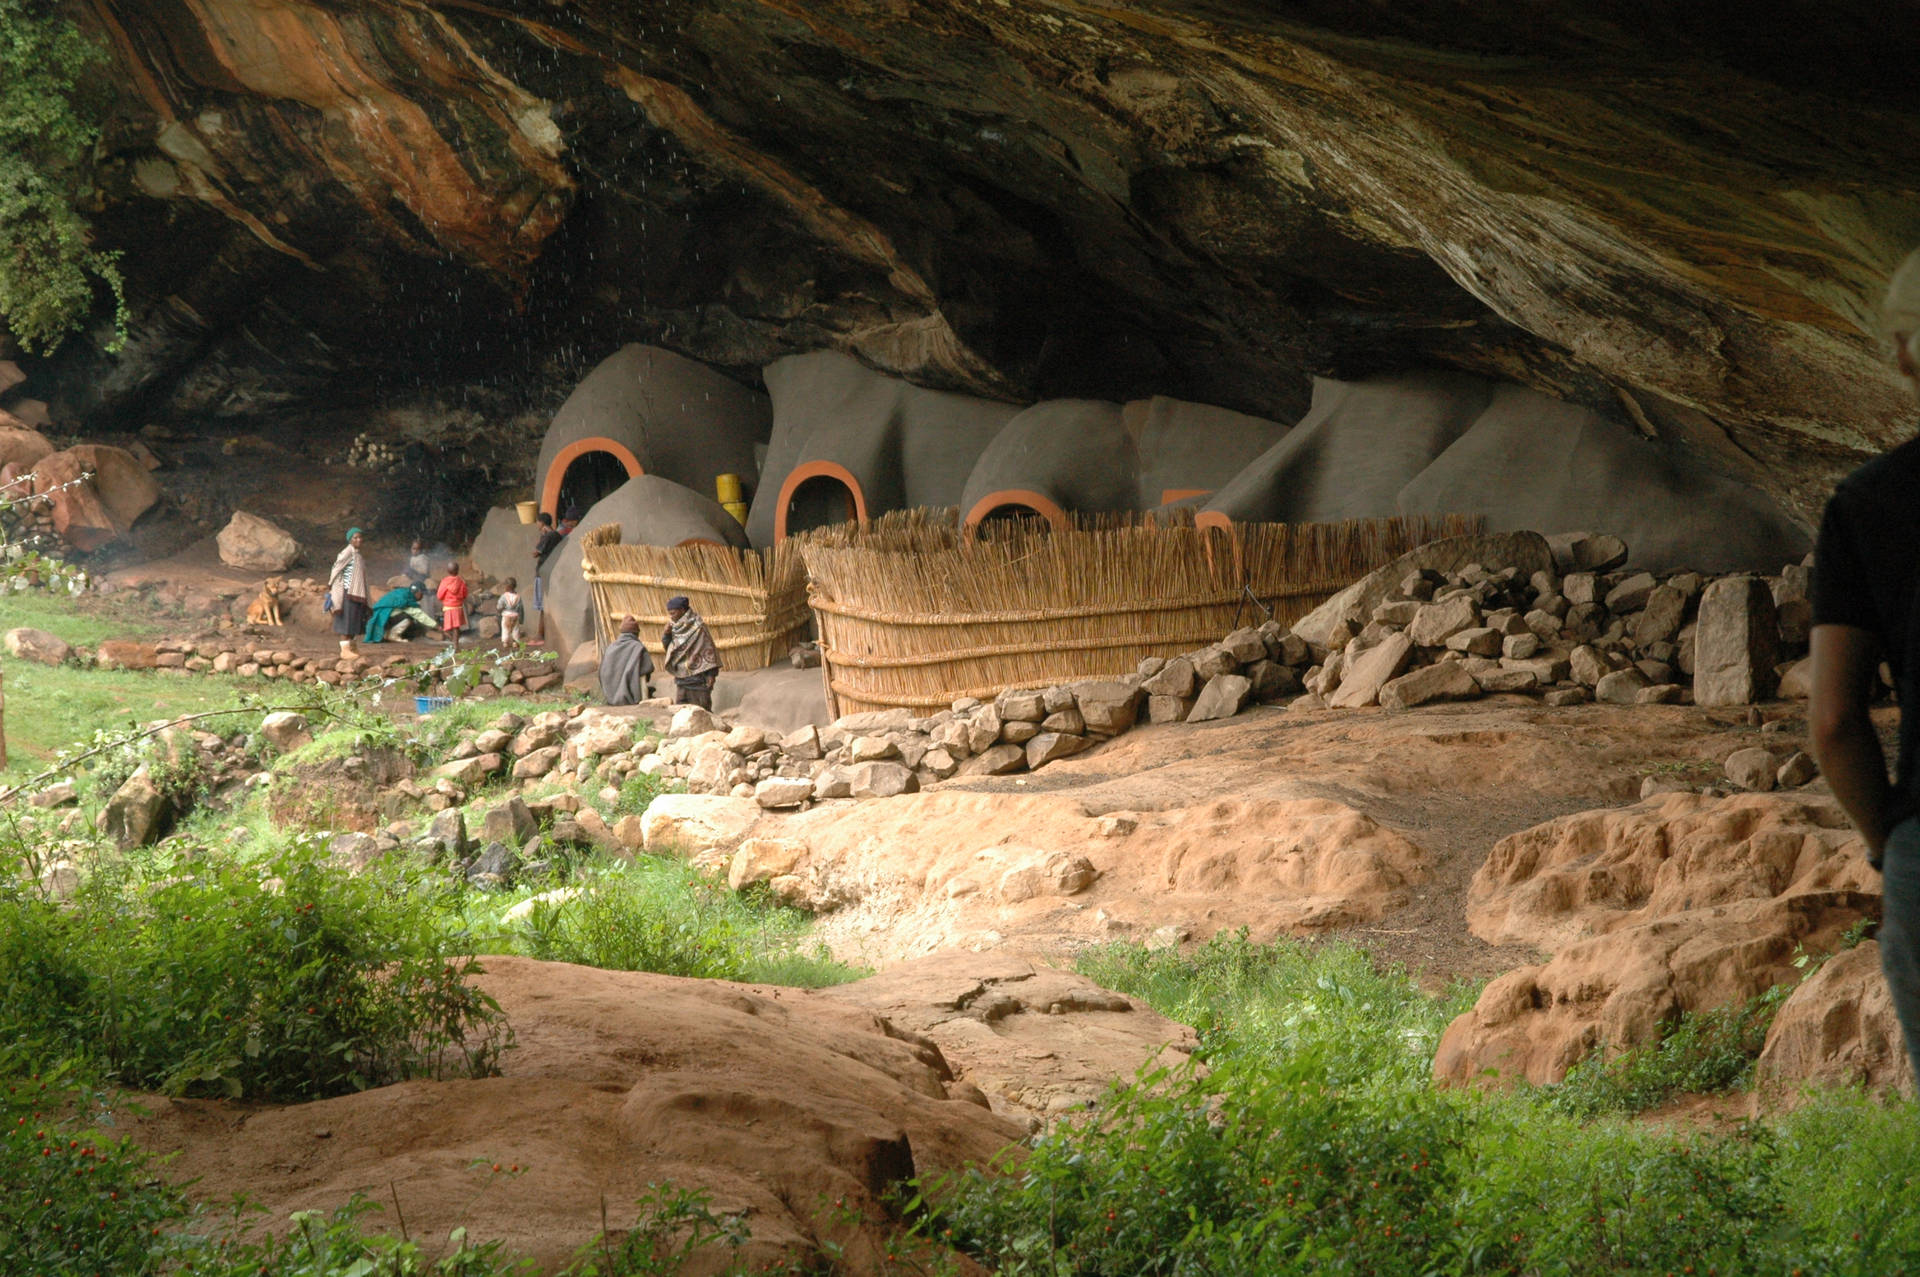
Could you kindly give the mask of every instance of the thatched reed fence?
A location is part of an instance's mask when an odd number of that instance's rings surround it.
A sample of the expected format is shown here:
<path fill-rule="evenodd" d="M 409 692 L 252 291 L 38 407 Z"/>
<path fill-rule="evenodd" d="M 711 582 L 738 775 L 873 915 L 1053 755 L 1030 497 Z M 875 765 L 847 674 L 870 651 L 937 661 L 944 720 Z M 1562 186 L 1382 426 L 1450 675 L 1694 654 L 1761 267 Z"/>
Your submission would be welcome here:
<path fill-rule="evenodd" d="M 1430 539 L 1479 531 L 1482 520 L 1459 517 L 1366 520 L 1332 524 L 1246 524 L 1225 529 L 1196 527 L 1191 519 L 1083 519 L 1058 532 L 1030 524 L 984 525 L 975 539 L 961 532 L 945 512 L 911 511 L 888 516 L 864 528 L 849 525 L 813 532 L 802 540 L 811 603 L 819 622 L 830 708 L 836 715 L 891 707 L 930 712 L 964 696 L 990 697 L 1007 688 L 1044 686 L 1131 673 L 1145 656 L 1172 657 L 1220 639 L 1234 628 L 1272 618 L 1288 625 L 1363 575 Z"/>
<path fill-rule="evenodd" d="M 681 593 L 708 624 L 725 670 L 746 671 L 763 668 L 785 658 L 792 645 L 807 638 L 810 622 L 803 565 L 796 543 L 784 542 L 770 550 L 743 550 L 717 544 L 690 544 L 671 547 L 621 544 L 621 526 L 609 523 L 586 534 L 582 543 L 583 572 L 593 595 L 599 641 L 604 647 L 617 633 L 620 618 L 629 614 L 639 619 L 641 641 L 657 659 L 663 656 L 659 638 L 667 622 L 666 599 Z"/>

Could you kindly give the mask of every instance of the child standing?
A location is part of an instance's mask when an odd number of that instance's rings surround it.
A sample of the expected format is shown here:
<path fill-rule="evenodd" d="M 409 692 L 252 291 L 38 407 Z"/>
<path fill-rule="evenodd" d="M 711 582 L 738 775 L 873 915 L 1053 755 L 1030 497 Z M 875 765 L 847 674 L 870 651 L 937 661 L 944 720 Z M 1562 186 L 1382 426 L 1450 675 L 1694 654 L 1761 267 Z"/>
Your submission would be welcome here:
<path fill-rule="evenodd" d="M 457 650 L 460 634 L 465 626 L 466 600 L 468 596 L 468 585 L 460 575 L 458 563 L 448 563 L 446 573 L 436 590 L 436 596 L 442 607 L 442 628 L 449 640 L 453 649 Z"/>
<path fill-rule="evenodd" d="M 524 611 L 524 605 L 517 591 L 517 579 L 509 576 L 503 583 L 502 591 L 498 599 L 498 609 L 501 628 L 500 635 L 502 646 L 510 648 L 519 642 Z"/>

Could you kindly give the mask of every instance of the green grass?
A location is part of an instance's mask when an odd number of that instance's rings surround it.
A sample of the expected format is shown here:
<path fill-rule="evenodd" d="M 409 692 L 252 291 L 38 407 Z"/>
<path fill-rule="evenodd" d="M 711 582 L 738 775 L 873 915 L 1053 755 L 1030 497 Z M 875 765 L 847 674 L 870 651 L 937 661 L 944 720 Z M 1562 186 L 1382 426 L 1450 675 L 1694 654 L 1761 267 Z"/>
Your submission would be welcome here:
<path fill-rule="evenodd" d="M 54 634 L 70 644 L 94 646 L 106 639 L 145 639 L 161 635 L 167 626 L 144 607 L 127 607 L 121 597 L 89 595 L 77 596 L 57 595 L 41 590 L 0 592 L 0 631 L 22 627 L 41 629 Z"/>
<path fill-rule="evenodd" d="M 1371 1277 L 1575 1277 L 1591 1274 L 1821 1274 L 1833 1277 L 1920 1271 L 1920 1124 L 1914 1106 L 1829 1093 L 1794 1114 L 1722 1134 L 1678 1133 L 1610 1114 L 1670 1095 L 1672 1084 L 1734 1085 L 1756 1046 L 1755 1025 L 1778 1001 L 1680 1022 L 1668 1051 L 1648 1051 L 1556 1090 L 1438 1091 L 1427 1076 L 1434 1036 L 1468 994 L 1428 1000 L 1399 973 L 1374 969 L 1357 950 L 1338 944 L 1257 946 L 1226 936 L 1190 955 L 1115 944 L 1083 955 L 1081 970 L 1201 1025 L 1207 1071 L 1154 1072 L 1115 1092 L 1087 1116 L 1058 1126 L 999 1174 L 972 1173 L 928 1188 L 918 1226 L 929 1240 L 952 1241 L 999 1274 L 1367 1274 Z"/>
<path fill-rule="evenodd" d="M 594 858 L 577 865 L 566 878 L 525 886 L 509 894 L 469 894 L 460 926 L 473 932 L 484 949 L 611 969 L 802 987 L 824 987 L 860 978 L 869 973 L 837 961 L 821 945 L 807 945 L 811 916 L 776 903 L 763 889 L 740 893 L 674 857 L 640 856 L 631 860 Z M 502 915 L 520 901 L 564 885 L 578 892 L 566 902 L 538 906 L 518 924 L 503 923 Z"/>
<path fill-rule="evenodd" d="M 53 668 L 13 660 L 5 664 L 5 723 L 9 766 L 0 772 L 0 783 L 17 783 L 47 766 L 60 751 L 97 730 L 124 728 L 135 722 L 175 718 L 204 711 L 234 707 L 243 693 L 264 694 L 269 687 L 264 681 L 209 677 L 175 677 L 148 671 L 104 670 L 68 666 Z M 244 715 L 231 721 L 252 726 Z"/>

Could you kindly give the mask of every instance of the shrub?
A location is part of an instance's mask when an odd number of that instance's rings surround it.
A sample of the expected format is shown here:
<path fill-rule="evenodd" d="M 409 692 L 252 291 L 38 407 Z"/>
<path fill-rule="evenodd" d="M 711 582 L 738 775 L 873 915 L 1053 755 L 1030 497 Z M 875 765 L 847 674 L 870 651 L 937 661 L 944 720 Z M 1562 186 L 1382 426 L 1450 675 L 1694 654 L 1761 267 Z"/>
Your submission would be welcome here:
<path fill-rule="evenodd" d="M 448 1240 L 449 1252 L 434 1256 L 412 1239 L 363 1230 L 361 1220 L 381 1208 L 358 1193 L 345 1204 L 328 1213 L 313 1210 L 296 1212 L 285 1235 L 243 1244 L 230 1238 L 204 1243 L 190 1251 L 187 1270 L 201 1277 L 506 1277 L 510 1274 L 531 1274 L 532 1265 L 506 1257 L 497 1241 L 470 1246 L 464 1229 L 456 1229 Z"/>
<path fill-rule="evenodd" d="M 0 1273 L 98 1273 L 137 1275 L 156 1271 L 169 1248 L 164 1229 L 185 1213 L 180 1193 L 155 1181 L 148 1157 L 130 1143 L 71 1122 L 67 1114 L 71 1098 L 52 1079 L 13 1078 L 0 1091 L 0 1241 Z"/>
<path fill-rule="evenodd" d="M 1035 1145 L 1015 1172 L 1002 1178 L 976 1172 L 929 1187 L 936 1207 L 927 1227 L 1003 1274 L 1094 1275 L 1314 1272 L 1400 1272 L 1399 1257 L 1432 1253 L 1448 1233 L 1463 1125 L 1454 1102 L 1428 1089 L 1329 1087 L 1326 1062 L 1305 1051 L 1271 1070 L 1231 1065 L 1206 1078 L 1193 1071 L 1146 1074 L 1082 1123 L 1065 1123 Z"/>
<path fill-rule="evenodd" d="M 77 205 L 88 184 L 81 173 L 98 137 L 97 110 L 78 90 L 87 68 L 103 60 L 103 53 L 46 0 L 0 0 L 0 319 L 28 350 L 50 351 L 85 321 L 93 306 L 96 281 L 107 284 L 116 301 L 116 335 L 109 349 L 117 350 L 124 341 L 127 319 L 117 255 L 92 248 L 88 226 Z"/>
<path fill-rule="evenodd" d="M 490 1072 L 505 1042 L 506 1028 L 493 1001 L 468 983 L 478 964 L 455 956 L 461 941 L 440 932 L 435 894 L 449 890 L 417 876 L 373 873 L 352 877 L 325 864 L 305 844 L 258 868 L 202 862 L 180 877 L 148 885 L 124 868 L 95 870 L 68 908 L 15 889 L 0 898 L 0 1030 L 48 1059 L 77 1058 L 118 1083 L 168 1091 L 299 1100 L 342 1093 L 413 1076 Z"/>

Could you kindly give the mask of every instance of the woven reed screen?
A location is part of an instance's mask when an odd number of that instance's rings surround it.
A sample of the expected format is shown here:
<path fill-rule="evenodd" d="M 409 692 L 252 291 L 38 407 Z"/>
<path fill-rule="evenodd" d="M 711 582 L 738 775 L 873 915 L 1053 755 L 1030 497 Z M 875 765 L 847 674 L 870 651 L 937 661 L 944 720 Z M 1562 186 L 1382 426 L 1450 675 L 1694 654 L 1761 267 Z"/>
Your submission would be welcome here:
<path fill-rule="evenodd" d="M 1227 530 L 1196 528 L 1191 519 L 1082 519 L 1061 532 L 1030 523 L 984 527 L 976 540 L 957 531 L 948 512 L 910 511 L 889 515 L 865 528 L 848 525 L 812 532 L 802 539 L 811 603 L 819 622 L 830 706 L 835 715 L 894 707 L 929 713 L 959 698 L 1131 673 L 1148 656 L 1172 657 L 1219 640 L 1234 627 L 1266 619 L 1254 599 L 1288 625 L 1363 575 L 1430 539 L 1478 532 L 1484 520 L 1461 517 L 1365 520 L 1333 524 L 1244 524 Z"/>
<path fill-rule="evenodd" d="M 709 626 L 725 670 L 745 671 L 763 668 L 785 658 L 793 643 L 806 639 L 810 622 L 803 565 L 795 543 L 785 542 L 771 550 L 757 551 L 712 544 L 692 544 L 669 547 L 621 544 L 621 526 L 610 523 L 587 533 L 582 542 L 583 571 L 595 602 L 598 636 L 603 646 L 615 636 L 621 616 L 633 615 L 641 622 L 640 640 L 658 658 L 664 656 L 659 638 L 667 622 L 666 599 L 683 593 Z"/>

